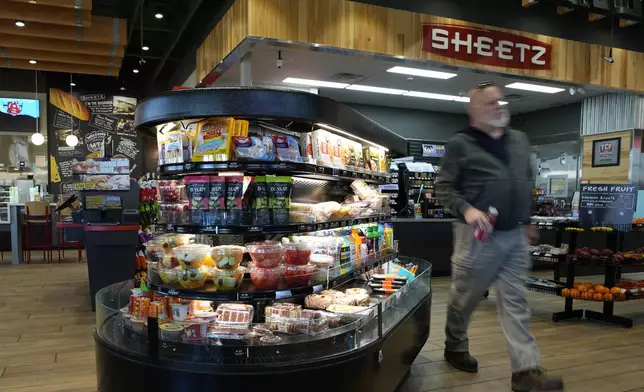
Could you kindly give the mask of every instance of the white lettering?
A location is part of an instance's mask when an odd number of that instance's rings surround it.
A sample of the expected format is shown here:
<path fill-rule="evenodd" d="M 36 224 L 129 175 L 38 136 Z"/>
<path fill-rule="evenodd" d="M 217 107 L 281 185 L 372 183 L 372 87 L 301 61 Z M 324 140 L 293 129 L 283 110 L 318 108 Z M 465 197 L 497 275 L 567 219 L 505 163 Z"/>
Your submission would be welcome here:
<path fill-rule="evenodd" d="M 513 43 L 509 41 L 505 40 L 500 40 L 497 45 L 496 49 L 499 58 L 507 60 L 511 60 L 513 59 L 512 52 Z"/>
<path fill-rule="evenodd" d="M 454 46 L 456 52 L 460 52 L 460 46 L 465 46 L 467 49 L 467 53 L 470 54 L 472 53 L 472 38 L 471 34 L 467 34 L 467 36 L 466 40 L 461 40 L 460 37 L 460 32 L 455 32 L 455 35 L 451 42 Z"/>
<path fill-rule="evenodd" d="M 446 50 L 449 48 L 449 34 L 447 30 L 441 29 L 432 29 L 432 48 Z"/>
<path fill-rule="evenodd" d="M 531 62 L 534 64 L 539 65 L 545 65 L 545 60 L 540 60 L 542 56 L 546 53 L 546 48 L 541 46 L 532 46 L 532 50 L 538 52 L 533 55 Z"/>
<path fill-rule="evenodd" d="M 492 51 L 490 50 L 492 45 L 494 41 L 491 38 L 480 36 L 474 44 L 474 47 L 478 50 L 476 51 L 477 55 L 488 57 L 492 57 L 493 55 Z"/>
<path fill-rule="evenodd" d="M 531 49 L 530 45 L 520 43 L 516 43 L 515 46 L 516 47 L 520 49 L 520 62 L 525 62 L 525 55 L 526 49 L 529 50 Z"/>

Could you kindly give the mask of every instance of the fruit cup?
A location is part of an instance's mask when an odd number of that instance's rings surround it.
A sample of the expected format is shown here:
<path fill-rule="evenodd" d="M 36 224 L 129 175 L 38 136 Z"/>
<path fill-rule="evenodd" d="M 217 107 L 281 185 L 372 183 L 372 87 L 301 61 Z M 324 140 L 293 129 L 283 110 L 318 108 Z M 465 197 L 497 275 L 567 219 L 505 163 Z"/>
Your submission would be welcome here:
<path fill-rule="evenodd" d="M 162 281 L 165 283 L 169 284 L 178 283 L 178 279 L 180 271 L 179 269 L 164 268 L 160 268 L 159 271 L 159 275 Z"/>
<path fill-rule="evenodd" d="M 278 288 L 282 277 L 284 273 L 283 267 L 269 268 L 260 268 L 255 266 L 250 269 L 250 276 L 253 283 L 256 289 L 261 290 L 270 290 Z"/>
<path fill-rule="evenodd" d="M 244 275 L 247 269 L 243 267 L 239 267 L 233 270 L 229 269 L 223 269 L 223 270 L 214 268 L 210 272 L 211 277 L 217 290 L 220 291 L 233 291 L 239 288 L 243 280 Z"/>
<path fill-rule="evenodd" d="M 278 242 L 272 241 L 267 241 L 263 242 L 248 243 L 246 247 L 256 267 L 263 268 L 274 268 L 279 265 L 283 255 L 283 248 Z"/>
<path fill-rule="evenodd" d="M 312 276 L 315 270 L 315 267 L 307 265 L 301 266 L 295 266 L 291 265 L 286 267 L 284 275 L 287 287 L 294 287 L 309 286 L 311 283 Z"/>
<path fill-rule="evenodd" d="M 196 244 L 187 245 L 181 246 L 174 248 L 175 254 L 179 262 L 184 269 L 193 269 L 200 268 L 203 264 L 206 256 L 209 251 L 209 247 L 205 245 Z"/>
<path fill-rule="evenodd" d="M 211 248 L 210 255 L 214 263 L 216 268 L 220 270 L 235 270 L 240 264 L 243 258 L 243 254 L 244 254 L 246 250 L 243 246 L 226 245 L 224 246 L 219 246 Z"/>
<path fill-rule="evenodd" d="M 285 262 L 288 265 L 297 266 L 308 265 L 311 255 L 311 251 L 310 247 L 306 244 L 302 243 L 290 243 L 283 246 L 285 250 L 284 252 Z"/>
<path fill-rule="evenodd" d="M 192 289 L 202 288 L 205 284 L 206 280 L 209 276 L 209 272 L 206 267 L 197 268 L 183 269 L 179 271 L 178 276 L 178 280 L 180 285 L 185 288 Z"/>

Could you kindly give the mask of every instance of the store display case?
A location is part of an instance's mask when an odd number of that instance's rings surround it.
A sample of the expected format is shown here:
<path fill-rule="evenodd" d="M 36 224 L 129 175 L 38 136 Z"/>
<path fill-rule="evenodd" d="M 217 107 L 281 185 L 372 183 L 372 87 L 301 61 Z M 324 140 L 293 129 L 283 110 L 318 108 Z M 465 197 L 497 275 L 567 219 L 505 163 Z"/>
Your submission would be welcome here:
<path fill-rule="evenodd" d="M 390 213 L 387 199 L 376 187 L 390 181 L 384 145 L 396 148 L 404 145 L 395 135 L 342 105 L 316 95 L 276 90 L 231 88 L 178 91 L 145 100 L 137 108 L 136 123 L 140 130 L 156 127 L 159 144 L 161 209 L 156 237 L 146 243 L 147 277 L 143 282 L 127 281 L 106 287 L 97 294 L 97 328 L 95 333 L 99 392 L 151 389 L 159 391 L 206 387 L 210 390 L 265 388 L 280 379 L 279 390 L 395 391 L 404 381 L 415 358 L 429 337 L 432 265 L 424 260 L 400 256 L 389 219 Z"/>

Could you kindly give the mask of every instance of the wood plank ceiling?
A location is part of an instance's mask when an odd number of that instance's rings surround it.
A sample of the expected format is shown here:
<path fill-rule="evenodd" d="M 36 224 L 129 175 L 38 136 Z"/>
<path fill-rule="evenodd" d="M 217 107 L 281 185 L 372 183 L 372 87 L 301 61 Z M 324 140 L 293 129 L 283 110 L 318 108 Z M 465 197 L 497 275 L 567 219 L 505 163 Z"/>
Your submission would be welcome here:
<path fill-rule="evenodd" d="M 118 76 L 127 43 L 127 21 L 123 19 L 92 15 L 92 0 L 0 0 L 0 67 L 84 74 Z M 22 22 L 23 26 L 19 27 L 16 22 Z"/>

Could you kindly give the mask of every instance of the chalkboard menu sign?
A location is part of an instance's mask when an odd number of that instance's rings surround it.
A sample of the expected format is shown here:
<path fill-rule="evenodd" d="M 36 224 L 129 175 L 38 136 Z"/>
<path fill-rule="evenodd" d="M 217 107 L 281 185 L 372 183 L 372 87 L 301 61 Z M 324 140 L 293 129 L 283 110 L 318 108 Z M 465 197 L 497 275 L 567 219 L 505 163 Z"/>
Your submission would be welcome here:
<path fill-rule="evenodd" d="M 580 220 L 583 226 L 604 226 L 630 225 L 637 205 L 637 186 L 632 184 L 582 184 L 580 195 Z"/>
<path fill-rule="evenodd" d="M 76 92 L 72 94 L 56 88 L 50 88 L 48 100 L 48 125 L 50 161 L 50 189 L 53 194 L 65 194 L 77 191 L 75 184 L 79 179 L 74 177 L 74 169 L 78 164 L 92 159 L 110 157 L 129 160 L 129 172 L 120 174 L 137 178 L 142 175 L 142 138 L 134 131 L 134 110 L 137 103 L 136 98 L 86 92 Z M 71 135 L 75 135 L 78 142 L 75 146 L 69 146 L 65 140 Z"/>

